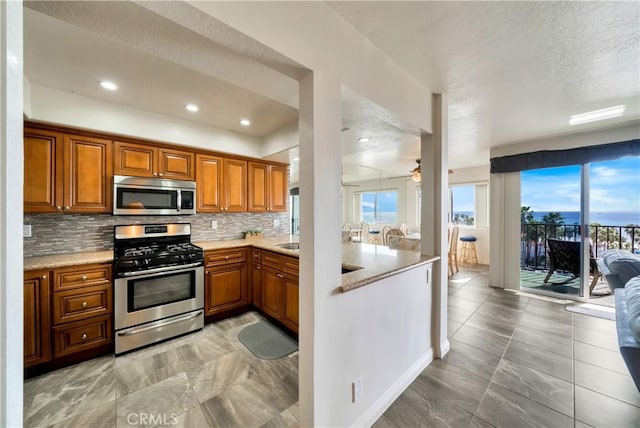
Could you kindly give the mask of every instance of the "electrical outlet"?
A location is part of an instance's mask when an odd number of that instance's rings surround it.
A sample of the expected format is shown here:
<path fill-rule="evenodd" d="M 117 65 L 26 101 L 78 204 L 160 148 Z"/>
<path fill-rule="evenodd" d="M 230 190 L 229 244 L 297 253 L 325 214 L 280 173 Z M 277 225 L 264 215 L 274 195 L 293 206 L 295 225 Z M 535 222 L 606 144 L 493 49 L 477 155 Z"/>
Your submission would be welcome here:
<path fill-rule="evenodd" d="M 211 229 L 217 229 L 218 225 L 217 227 L 217 221 L 213 220 L 211 222 Z"/>
<path fill-rule="evenodd" d="M 278 227 L 280 226 L 280 222 L 279 219 L 274 219 L 273 222 L 273 227 Z"/>
<path fill-rule="evenodd" d="M 354 403 L 362 398 L 363 393 L 362 378 L 363 377 L 358 377 L 352 384 L 352 402 Z"/>
<path fill-rule="evenodd" d="M 32 229 L 31 225 L 23 225 L 23 237 L 28 238 L 32 237 Z"/>

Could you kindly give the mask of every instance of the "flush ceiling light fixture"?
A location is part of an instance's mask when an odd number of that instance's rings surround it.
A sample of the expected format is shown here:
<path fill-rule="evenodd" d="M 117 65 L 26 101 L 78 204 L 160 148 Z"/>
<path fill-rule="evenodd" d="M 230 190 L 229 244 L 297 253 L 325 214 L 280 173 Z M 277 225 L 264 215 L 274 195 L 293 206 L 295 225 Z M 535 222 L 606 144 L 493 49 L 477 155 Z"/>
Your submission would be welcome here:
<path fill-rule="evenodd" d="M 100 81 L 100 86 L 105 89 L 111 91 L 116 91 L 118 88 L 118 86 L 114 83 L 115 82 L 103 80 L 105 81 Z"/>
<path fill-rule="evenodd" d="M 366 143 L 370 141 L 370 138 L 368 137 L 360 137 L 358 140 L 358 142 L 362 143 Z"/>
<path fill-rule="evenodd" d="M 249 126 L 251 125 L 251 121 L 248 119 L 245 118 L 240 120 L 240 124 L 243 126 Z"/>
<path fill-rule="evenodd" d="M 185 109 L 191 112 L 197 112 L 199 111 L 199 107 L 197 105 L 190 103 L 185 105 Z"/>
<path fill-rule="evenodd" d="M 569 125 L 575 125 L 585 123 L 617 117 L 622 116 L 625 110 L 625 105 L 620 105 L 606 108 L 584 113 L 574 115 L 570 116 Z"/>

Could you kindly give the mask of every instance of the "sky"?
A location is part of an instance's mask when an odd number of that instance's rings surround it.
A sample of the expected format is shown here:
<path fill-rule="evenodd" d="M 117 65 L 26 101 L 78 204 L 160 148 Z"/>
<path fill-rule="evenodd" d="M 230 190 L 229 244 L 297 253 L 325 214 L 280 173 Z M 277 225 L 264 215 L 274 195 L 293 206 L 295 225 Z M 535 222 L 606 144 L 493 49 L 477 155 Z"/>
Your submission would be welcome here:
<path fill-rule="evenodd" d="M 596 162 L 590 164 L 590 209 L 591 213 L 600 212 L 640 212 L 640 156 L 622 158 L 614 161 Z M 521 205 L 530 206 L 532 211 L 580 211 L 580 166 L 561 167 L 521 172 Z"/>

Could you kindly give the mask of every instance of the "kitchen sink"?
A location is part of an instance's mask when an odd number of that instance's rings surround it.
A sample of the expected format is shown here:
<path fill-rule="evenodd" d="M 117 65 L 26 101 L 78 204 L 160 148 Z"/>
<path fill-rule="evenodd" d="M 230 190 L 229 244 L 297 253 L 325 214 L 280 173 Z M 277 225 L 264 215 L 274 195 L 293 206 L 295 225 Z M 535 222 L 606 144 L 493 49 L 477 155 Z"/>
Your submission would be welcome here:
<path fill-rule="evenodd" d="M 277 247 L 290 250 L 299 250 L 299 243 L 284 243 L 282 244 L 277 244 L 276 247 Z"/>
<path fill-rule="evenodd" d="M 342 267 L 342 274 L 344 274 L 355 271 L 361 269 L 362 269 L 362 267 L 350 265 L 343 264 Z"/>

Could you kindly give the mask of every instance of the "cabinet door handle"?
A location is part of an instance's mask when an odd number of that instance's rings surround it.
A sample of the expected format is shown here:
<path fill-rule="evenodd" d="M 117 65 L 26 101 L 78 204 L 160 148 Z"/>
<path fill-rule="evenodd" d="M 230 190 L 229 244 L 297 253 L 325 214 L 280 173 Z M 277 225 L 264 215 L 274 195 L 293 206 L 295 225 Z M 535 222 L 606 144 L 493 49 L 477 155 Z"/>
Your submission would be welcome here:
<path fill-rule="evenodd" d="M 65 206 L 64 208 L 65 210 L 69 210 L 71 208 L 69 206 Z"/>
<path fill-rule="evenodd" d="M 205 271 L 205 274 L 209 274 L 209 271 Z"/>
<path fill-rule="evenodd" d="M 57 211 L 58 210 L 62 210 L 62 207 L 60 206 L 56 206 Z"/>
<path fill-rule="evenodd" d="M 163 173 L 159 173 L 158 176 L 163 177 Z"/>
<path fill-rule="evenodd" d="M 41 278 L 42 279 L 44 280 L 47 279 L 47 275 L 42 275 Z"/>
<path fill-rule="evenodd" d="M 261 269 L 261 266 L 256 266 L 257 271 L 258 270 Z"/>
<path fill-rule="evenodd" d="M 87 338 L 87 334 L 85 333 L 84 333 L 81 335 L 81 339 L 84 340 L 88 339 Z"/>
<path fill-rule="evenodd" d="M 225 260 L 228 260 L 229 258 L 229 256 L 225 256 Z"/>
<path fill-rule="evenodd" d="M 82 302 L 82 307 L 86 307 L 87 306 L 87 302 L 85 301 Z"/>
<path fill-rule="evenodd" d="M 83 275 L 81 279 L 84 281 L 86 281 L 88 277 L 86 276 L 88 275 Z"/>
<path fill-rule="evenodd" d="M 284 275 L 282 274 L 277 274 L 278 279 L 279 278 L 283 278 Z"/>

